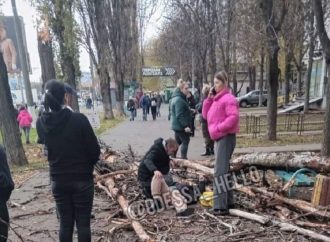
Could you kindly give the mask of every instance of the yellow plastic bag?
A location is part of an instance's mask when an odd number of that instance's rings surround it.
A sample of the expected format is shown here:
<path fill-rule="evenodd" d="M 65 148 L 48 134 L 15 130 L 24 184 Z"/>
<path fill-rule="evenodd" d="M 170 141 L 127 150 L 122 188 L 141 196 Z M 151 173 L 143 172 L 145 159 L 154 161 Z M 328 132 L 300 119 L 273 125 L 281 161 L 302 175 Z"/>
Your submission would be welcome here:
<path fill-rule="evenodd" d="M 202 196 L 199 199 L 200 204 L 204 207 L 213 207 L 214 202 L 213 197 L 213 192 L 203 192 Z"/>

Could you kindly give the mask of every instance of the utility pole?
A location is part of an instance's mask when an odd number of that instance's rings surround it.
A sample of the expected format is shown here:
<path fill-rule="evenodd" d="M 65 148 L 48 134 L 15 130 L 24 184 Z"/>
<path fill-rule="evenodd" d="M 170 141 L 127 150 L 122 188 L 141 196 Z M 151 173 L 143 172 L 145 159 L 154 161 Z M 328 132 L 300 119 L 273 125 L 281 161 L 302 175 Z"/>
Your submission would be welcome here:
<path fill-rule="evenodd" d="M 24 49 L 22 30 L 21 26 L 21 22 L 18 16 L 15 0 L 11 0 L 12 8 L 14 17 L 14 21 L 15 31 L 17 39 L 19 56 L 23 75 L 25 90 L 27 100 L 27 104 L 29 107 L 33 106 L 33 99 L 30 80 L 29 78 L 29 74 L 27 62 L 26 56 L 27 58 L 25 47 Z"/>

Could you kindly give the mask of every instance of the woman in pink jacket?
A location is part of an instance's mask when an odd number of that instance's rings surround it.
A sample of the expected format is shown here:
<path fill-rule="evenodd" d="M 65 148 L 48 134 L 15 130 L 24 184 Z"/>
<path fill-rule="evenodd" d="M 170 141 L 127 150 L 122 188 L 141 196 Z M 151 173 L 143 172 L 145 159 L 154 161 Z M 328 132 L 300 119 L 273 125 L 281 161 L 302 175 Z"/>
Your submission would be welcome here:
<path fill-rule="evenodd" d="M 232 184 L 229 175 L 229 163 L 236 144 L 236 134 L 239 130 L 239 107 L 235 97 L 229 92 L 228 85 L 228 77 L 225 71 L 221 71 L 216 74 L 214 80 L 214 86 L 211 90 L 208 97 L 204 102 L 202 112 L 203 118 L 207 120 L 209 132 L 211 139 L 215 141 L 215 154 L 214 183 L 214 205 L 212 211 L 215 215 L 224 215 L 228 214 L 228 209 L 233 207 L 233 199 L 232 186 L 228 188 L 228 184 Z"/>
<path fill-rule="evenodd" d="M 29 113 L 24 106 L 22 106 L 19 111 L 19 113 L 17 119 L 20 129 L 24 132 L 26 140 L 26 144 L 29 144 L 30 142 L 29 137 L 31 125 L 33 120 L 31 115 Z"/>

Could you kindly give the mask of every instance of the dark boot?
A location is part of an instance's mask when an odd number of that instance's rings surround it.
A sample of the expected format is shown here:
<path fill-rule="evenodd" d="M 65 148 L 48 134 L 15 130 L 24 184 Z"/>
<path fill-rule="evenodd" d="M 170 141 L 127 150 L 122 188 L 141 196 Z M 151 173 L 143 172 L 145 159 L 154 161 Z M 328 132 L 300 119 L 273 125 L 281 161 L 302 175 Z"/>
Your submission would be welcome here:
<path fill-rule="evenodd" d="M 205 152 L 200 155 L 202 156 L 210 156 L 211 155 L 209 147 L 208 149 L 207 147 Z"/>
<path fill-rule="evenodd" d="M 210 155 L 214 155 L 214 148 L 212 147 L 213 148 L 209 148 Z"/>

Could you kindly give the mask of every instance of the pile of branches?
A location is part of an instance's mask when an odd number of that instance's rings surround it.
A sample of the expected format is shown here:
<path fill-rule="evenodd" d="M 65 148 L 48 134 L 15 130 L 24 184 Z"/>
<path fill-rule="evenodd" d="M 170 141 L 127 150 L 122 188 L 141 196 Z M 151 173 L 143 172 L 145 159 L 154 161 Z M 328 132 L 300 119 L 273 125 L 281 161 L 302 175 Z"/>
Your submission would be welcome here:
<path fill-rule="evenodd" d="M 122 237 L 130 231 L 130 237 L 126 241 L 230 241 L 253 240 L 265 241 L 273 238 L 282 241 L 304 241 L 317 240 L 330 241 L 330 213 L 325 209 L 314 208 L 309 202 L 284 197 L 280 192 L 271 188 L 265 189 L 263 181 L 251 186 L 236 186 L 235 191 L 235 209 L 230 209 L 230 216 L 215 217 L 199 204 L 194 205 L 195 213 L 191 217 L 184 219 L 176 217 L 175 212 L 170 210 L 154 214 L 147 215 L 139 220 L 132 219 L 129 213 L 129 207 L 132 203 L 143 200 L 142 193 L 137 180 L 137 170 L 140 161 L 129 146 L 128 152 L 122 153 L 115 151 L 103 144 L 102 160 L 97 165 L 95 171 L 95 182 L 97 190 L 109 197 L 112 208 L 106 222 L 113 225 L 103 237 L 105 241 L 120 241 L 120 233 Z M 208 185 L 212 188 L 212 181 L 213 169 L 205 166 L 205 162 L 182 160 L 177 160 L 179 168 L 174 170 L 175 180 L 183 183 L 192 184 L 197 182 L 202 174 L 208 181 Z"/>

